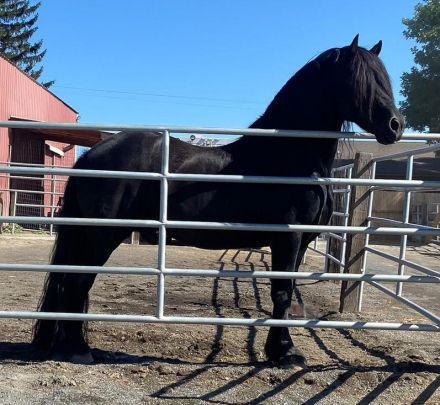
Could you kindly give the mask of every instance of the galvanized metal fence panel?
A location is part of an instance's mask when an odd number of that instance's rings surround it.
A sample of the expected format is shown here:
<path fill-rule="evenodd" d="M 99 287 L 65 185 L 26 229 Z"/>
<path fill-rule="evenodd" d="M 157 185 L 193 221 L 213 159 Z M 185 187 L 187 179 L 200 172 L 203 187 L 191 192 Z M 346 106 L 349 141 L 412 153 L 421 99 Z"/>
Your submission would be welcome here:
<path fill-rule="evenodd" d="M 161 133 L 163 138 L 161 173 L 150 173 L 80 170 L 59 168 L 17 167 L 3 167 L 0 171 L 6 173 L 60 176 L 70 176 L 156 180 L 161 182 L 160 203 L 160 217 L 158 221 L 148 220 L 127 220 L 86 218 L 26 217 L 27 222 L 64 225 L 123 226 L 159 228 L 158 267 L 154 268 L 67 266 L 17 265 L 0 264 L 0 270 L 17 271 L 49 271 L 64 272 L 150 275 L 158 278 L 156 314 L 152 316 L 142 315 L 115 315 L 50 313 L 23 311 L 0 311 L 0 318 L 45 319 L 130 322 L 265 326 L 286 326 L 290 327 L 376 329 L 440 332 L 440 319 L 425 309 L 423 314 L 435 324 L 417 324 L 365 322 L 343 322 L 304 320 L 246 319 L 226 318 L 169 317 L 165 315 L 165 277 L 174 276 L 242 277 L 261 278 L 273 278 L 366 281 L 410 306 L 420 311 L 417 305 L 394 293 L 390 294 L 379 282 L 391 282 L 405 283 L 410 282 L 439 284 L 438 272 L 428 271 L 426 276 L 404 276 L 403 267 L 409 263 L 403 256 L 398 259 L 402 269 L 398 275 L 308 273 L 258 272 L 172 269 L 165 267 L 167 229 L 175 228 L 198 229 L 232 229 L 238 231 L 312 232 L 317 233 L 326 232 L 342 241 L 347 233 L 398 235 L 418 234 L 423 235 L 440 235 L 440 228 L 422 227 L 404 222 L 402 227 L 362 227 L 274 224 L 254 224 L 182 221 L 171 221 L 167 219 L 168 181 L 196 181 L 250 183 L 336 185 L 345 187 L 347 192 L 352 185 L 366 185 L 376 187 L 398 187 L 403 190 L 414 188 L 440 189 L 440 182 L 414 180 L 408 175 L 406 180 L 389 180 L 338 178 L 301 178 L 180 174 L 168 173 L 170 133 L 186 133 L 255 136 L 276 136 L 280 137 L 373 139 L 371 134 L 330 132 L 208 128 L 186 127 L 111 125 L 62 124 L 0 121 L 0 127 L 54 129 L 88 129 L 136 131 L 152 131 Z M 0 222 L 22 222 L 20 217 L 2 216 Z M 421 134 L 404 134 L 403 139 L 422 139 Z M 440 134 L 423 135 L 423 139 L 440 140 Z M 337 214 L 347 219 L 347 211 Z M 343 265 L 342 255 L 340 259 L 332 258 Z M 370 247 L 369 252 L 375 253 Z"/>

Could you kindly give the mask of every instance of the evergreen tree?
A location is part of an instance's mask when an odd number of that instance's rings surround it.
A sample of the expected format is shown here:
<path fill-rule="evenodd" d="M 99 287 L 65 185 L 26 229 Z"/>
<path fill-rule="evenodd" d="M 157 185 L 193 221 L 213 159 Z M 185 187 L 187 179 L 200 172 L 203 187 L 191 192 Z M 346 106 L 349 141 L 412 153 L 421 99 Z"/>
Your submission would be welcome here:
<path fill-rule="evenodd" d="M 38 28 L 35 25 L 39 17 L 37 11 L 41 4 L 41 1 L 32 6 L 30 5 L 28 0 L 0 0 L 0 53 L 37 81 L 43 72 L 43 67 L 35 66 L 41 62 L 47 51 L 42 49 L 43 40 L 40 40 L 35 43 L 31 42 L 31 38 Z M 45 87 L 49 87 L 55 82 L 51 81 L 43 84 Z"/>
<path fill-rule="evenodd" d="M 402 77 L 402 93 L 407 99 L 401 103 L 402 111 L 406 118 L 408 126 L 419 131 L 440 132 L 440 0 L 424 0 L 415 6 L 415 13 L 412 19 L 404 19 L 403 22 L 407 28 L 404 32 L 406 38 L 416 39 L 416 46 L 412 48 L 416 65 L 409 73 L 404 73 Z"/>

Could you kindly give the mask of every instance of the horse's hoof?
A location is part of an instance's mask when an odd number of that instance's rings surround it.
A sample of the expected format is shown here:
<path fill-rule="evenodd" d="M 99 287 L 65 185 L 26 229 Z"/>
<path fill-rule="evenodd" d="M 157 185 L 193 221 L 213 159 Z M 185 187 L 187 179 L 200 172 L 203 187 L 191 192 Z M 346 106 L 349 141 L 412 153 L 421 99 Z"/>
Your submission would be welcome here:
<path fill-rule="evenodd" d="M 308 368 L 305 356 L 295 347 L 291 347 L 288 351 L 281 356 L 275 359 L 269 359 L 276 367 L 281 368 L 286 368 L 300 367 L 304 369 Z"/>
<path fill-rule="evenodd" d="M 91 353 L 89 352 L 82 354 L 75 354 L 69 357 L 68 360 L 70 362 L 74 364 L 90 364 L 94 363 L 94 359 Z"/>
<path fill-rule="evenodd" d="M 277 360 L 274 364 L 276 367 L 286 369 L 296 367 L 300 367 L 306 370 L 307 366 L 307 365 L 305 357 L 301 355 L 295 354 L 289 354 L 285 356 L 284 356 Z"/>
<path fill-rule="evenodd" d="M 75 364 L 90 364 L 94 362 L 94 359 L 90 351 L 87 351 L 79 354 L 77 353 L 58 351 L 53 351 L 51 354 L 51 359 L 54 361 L 69 362 Z"/>

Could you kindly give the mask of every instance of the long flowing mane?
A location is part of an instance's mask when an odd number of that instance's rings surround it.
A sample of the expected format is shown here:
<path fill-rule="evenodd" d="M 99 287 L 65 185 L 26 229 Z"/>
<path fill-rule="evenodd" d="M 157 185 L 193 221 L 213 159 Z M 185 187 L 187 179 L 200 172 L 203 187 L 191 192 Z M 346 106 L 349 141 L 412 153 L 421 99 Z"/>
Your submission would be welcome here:
<path fill-rule="evenodd" d="M 371 120 L 373 102 L 376 99 L 384 99 L 386 94 L 387 100 L 391 99 L 394 103 L 394 98 L 392 95 L 391 80 L 381 60 L 364 48 L 359 47 L 352 59 L 350 69 L 351 75 L 349 79 L 353 85 L 354 90 L 360 96 L 356 99 L 361 103 L 357 106 L 367 114 Z M 362 105 L 362 103 L 366 101 L 366 105 Z"/>
<path fill-rule="evenodd" d="M 353 100 L 358 108 L 370 119 L 372 118 L 372 110 L 375 99 L 391 101 L 394 103 L 391 86 L 391 80 L 381 60 L 371 52 L 362 47 L 358 47 L 353 55 L 348 47 L 332 48 L 321 53 L 305 65 L 282 87 L 261 117 L 250 126 L 253 127 L 270 128 L 269 123 L 276 113 L 280 117 L 280 111 L 286 110 L 301 98 L 308 90 L 306 85 L 310 83 L 310 77 L 320 70 L 321 82 L 332 81 L 334 72 L 332 68 L 335 64 L 344 64 L 347 84 L 356 96 Z M 349 127 L 348 123 L 342 122 L 344 129 Z"/>

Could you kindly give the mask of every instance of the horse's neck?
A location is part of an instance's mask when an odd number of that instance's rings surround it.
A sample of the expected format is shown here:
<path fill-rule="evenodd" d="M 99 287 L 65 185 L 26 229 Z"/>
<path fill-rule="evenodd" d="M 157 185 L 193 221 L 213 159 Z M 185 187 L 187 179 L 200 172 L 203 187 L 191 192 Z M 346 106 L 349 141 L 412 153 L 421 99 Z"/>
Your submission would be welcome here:
<path fill-rule="evenodd" d="M 343 121 L 334 110 L 334 104 L 330 96 L 318 81 L 314 81 L 307 89 L 299 88 L 295 91 L 295 87 L 305 87 L 295 82 L 301 79 L 294 76 L 278 94 L 261 117 L 250 126 L 250 128 L 269 129 L 325 131 L 340 131 Z M 300 161 L 311 170 L 318 171 L 322 175 L 329 175 L 337 149 L 338 139 L 323 138 L 319 139 L 285 138 L 275 137 L 270 139 L 257 137 L 243 137 L 242 144 L 256 153 L 260 152 L 269 158 L 272 154 L 275 161 L 297 168 Z"/>

